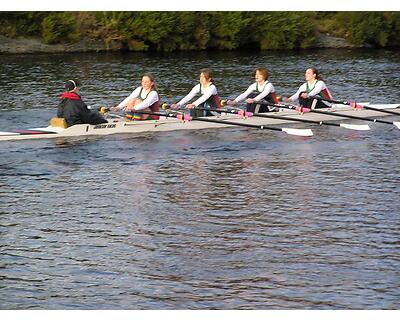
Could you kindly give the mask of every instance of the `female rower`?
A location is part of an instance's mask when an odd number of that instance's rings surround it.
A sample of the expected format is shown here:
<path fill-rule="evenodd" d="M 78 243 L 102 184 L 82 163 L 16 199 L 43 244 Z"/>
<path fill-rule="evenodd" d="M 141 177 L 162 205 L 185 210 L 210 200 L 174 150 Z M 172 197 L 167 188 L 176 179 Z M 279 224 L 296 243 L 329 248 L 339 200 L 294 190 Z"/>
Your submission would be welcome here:
<path fill-rule="evenodd" d="M 131 114 L 134 120 L 143 120 L 150 119 L 156 120 L 160 119 L 158 115 L 151 115 L 139 113 L 135 113 L 135 111 L 152 112 L 158 112 L 159 110 L 158 101 L 159 103 L 159 98 L 154 78 L 151 74 L 145 73 L 142 77 L 141 86 L 136 88 L 131 94 L 115 107 L 110 108 L 111 111 L 116 111 L 123 110 L 129 114 Z"/>
<path fill-rule="evenodd" d="M 197 117 L 213 115 L 208 111 L 201 108 L 220 108 L 220 100 L 218 96 L 217 89 L 213 81 L 212 75 L 210 70 L 206 69 L 201 69 L 200 72 L 199 81 L 200 83 L 193 87 L 191 91 L 183 98 L 177 103 L 171 105 L 171 109 L 175 109 L 183 106 L 187 103 L 194 97 L 198 94 L 202 94 L 199 98 L 193 102 L 186 105 L 186 108 L 192 109 L 191 114 L 193 117 Z"/>
<path fill-rule="evenodd" d="M 301 86 L 295 94 L 288 98 L 284 98 L 283 101 L 286 103 L 292 103 L 296 100 L 298 100 L 300 105 L 306 107 L 313 109 L 316 108 L 324 108 L 329 107 L 328 103 L 312 98 L 318 95 L 323 98 L 328 99 L 333 99 L 325 83 L 320 76 L 316 68 L 312 67 L 306 70 L 305 74 L 305 78 L 306 82 Z"/>
<path fill-rule="evenodd" d="M 275 108 L 264 104 L 258 104 L 259 100 L 264 100 L 273 104 L 278 104 L 279 102 L 275 92 L 274 86 L 268 81 L 269 73 L 267 69 L 262 67 L 256 69 L 255 74 L 255 80 L 256 82 L 249 86 L 248 89 L 233 100 L 228 100 L 226 104 L 233 106 L 246 98 L 246 107 L 247 111 L 255 113 L 262 113 L 276 110 Z"/>
<path fill-rule="evenodd" d="M 57 117 L 65 119 L 65 121 L 68 127 L 72 126 L 76 124 L 95 124 L 108 123 L 99 113 L 89 110 L 86 104 L 82 100 L 78 92 L 79 89 L 77 80 L 68 80 L 65 85 L 66 91 L 62 93 L 60 98 L 61 100 L 58 106 Z"/>

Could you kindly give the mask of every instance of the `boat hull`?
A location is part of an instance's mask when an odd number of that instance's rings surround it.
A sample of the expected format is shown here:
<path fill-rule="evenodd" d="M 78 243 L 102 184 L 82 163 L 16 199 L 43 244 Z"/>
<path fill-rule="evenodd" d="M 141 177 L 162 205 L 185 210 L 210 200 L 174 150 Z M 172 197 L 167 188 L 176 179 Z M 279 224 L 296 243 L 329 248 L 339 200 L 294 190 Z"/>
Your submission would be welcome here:
<path fill-rule="evenodd" d="M 7 132 L 0 132 L 0 141 L 36 139 L 46 139 L 64 137 L 95 136 L 118 134 L 129 134 L 149 132 L 184 130 L 194 130 L 231 127 L 234 125 L 228 124 L 212 123 L 196 121 L 183 122 L 173 118 L 166 118 L 166 119 L 143 121 L 128 121 L 124 119 L 110 119 L 108 123 L 96 125 L 83 124 L 70 127 L 66 129 L 49 127 L 43 128 L 37 128 L 26 130 L 19 130 Z M 268 113 L 268 115 L 276 115 L 283 116 L 288 119 L 274 119 L 258 117 L 240 118 L 236 115 L 228 114 L 223 114 L 219 117 L 213 119 L 223 120 L 227 120 L 241 124 L 245 123 L 250 124 L 280 127 L 283 124 L 301 124 L 292 120 L 303 119 L 318 121 L 335 121 L 345 119 L 341 116 L 310 113 L 299 114 L 299 112 L 288 110 L 287 111 Z M 387 116 L 387 114 L 377 111 L 363 109 L 359 110 L 350 109 L 348 106 L 336 105 L 328 111 L 333 113 L 338 112 L 343 114 L 352 115 L 365 118 L 375 118 Z M 392 110 L 400 107 L 398 104 L 388 104 L 384 105 L 370 105 L 375 108 Z M 354 122 L 354 120 L 346 119 L 347 121 Z"/>

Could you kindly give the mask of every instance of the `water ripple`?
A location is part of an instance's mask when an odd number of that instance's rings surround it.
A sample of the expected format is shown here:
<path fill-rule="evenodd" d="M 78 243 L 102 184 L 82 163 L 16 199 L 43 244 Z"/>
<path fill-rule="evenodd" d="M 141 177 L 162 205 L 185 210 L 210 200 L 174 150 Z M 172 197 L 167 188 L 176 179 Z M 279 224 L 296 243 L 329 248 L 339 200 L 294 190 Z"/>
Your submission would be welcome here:
<path fill-rule="evenodd" d="M 2 143 L 0 150 L 0 250 L 2 257 L 0 268 L 0 308 L 5 309 L 399 309 L 400 270 L 399 181 L 400 131 L 375 123 L 371 132 L 356 132 L 313 126 L 314 137 L 304 139 L 238 128 L 168 133 Z M 4 56 L 0 74 L 8 74 L 6 83 L 0 78 L 1 130 L 45 124 L 55 111 L 59 89 L 71 71 L 83 80 L 82 92 L 90 104 L 113 104 L 124 96 L 138 80 L 138 71 L 150 69 L 158 77 L 163 99 L 177 99 L 197 81 L 196 70 L 208 64 L 214 66 L 218 87 L 222 96 L 240 93 L 252 79 L 253 69 L 267 60 L 272 72 L 272 79 L 280 93 L 294 89 L 301 83 L 304 70 L 311 61 L 324 67 L 323 73 L 337 97 L 397 102 L 400 98 L 395 88 L 399 75 L 399 53 L 391 51 L 328 51 L 254 54 L 246 52 L 178 54 L 174 57 L 159 55 L 72 55 Z M 348 70 L 352 70 L 352 81 L 348 81 Z"/>

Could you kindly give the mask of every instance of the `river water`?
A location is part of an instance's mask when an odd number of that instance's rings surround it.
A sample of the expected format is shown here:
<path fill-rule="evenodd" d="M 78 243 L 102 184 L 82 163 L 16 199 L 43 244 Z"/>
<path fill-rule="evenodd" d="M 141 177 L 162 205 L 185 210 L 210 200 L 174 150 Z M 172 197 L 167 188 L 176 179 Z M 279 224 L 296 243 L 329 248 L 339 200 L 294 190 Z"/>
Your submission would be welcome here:
<path fill-rule="evenodd" d="M 333 127 L 302 126 L 314 129 L 314 136 L 310 138 L 288 136 L 282 133 L 236 128 L 49 140 L 0 142 L 0 309 L 398 309 L 400 305 L 400 130 L 384 124 L 372 124 L 372 131 L 359 132 Z M 156 76 L 162 101 L 175 102 L 197 82 L 199 68 L 208 67 L 214 71 L 216 84 L 222 97 L 235 96 L 253 82 L 252 72 L 259 65 L 267 65 L 278 94 L 293 94 L 303 81 L 304 70 L 310 65 L 318 66 L 335 98 L 384 103 L 399 103 L 400 52 L 385 50 L 322 50 L 316 51 L 264 53 L 239 52 L 170 54 L 166 55 L 136 54 L 4 55 L 0 67 L 0 130 L 44 126 L 56 111 L 57 99 L 65 79 L 78 78 L 83 82 L 81 93 L 87 104 L 95 106 L 115 104 L 125 97 L 140 79 L 140 73 L 150 71 Z"/>

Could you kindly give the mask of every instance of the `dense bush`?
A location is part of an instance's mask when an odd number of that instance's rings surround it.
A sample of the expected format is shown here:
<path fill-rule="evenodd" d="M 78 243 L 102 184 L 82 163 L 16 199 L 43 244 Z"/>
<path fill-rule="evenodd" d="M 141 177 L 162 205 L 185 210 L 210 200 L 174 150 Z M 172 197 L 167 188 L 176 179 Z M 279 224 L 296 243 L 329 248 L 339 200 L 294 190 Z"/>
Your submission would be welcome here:
<path fill-rule="evenodd" d="M 341 12 L 329 17 L 328 31 L 332 30 L 333 34 L 344 37 L 354 44 L 359 45 L 368 44 L 379 47 L 398 46 L 400 42 L 400 13 L 378 12 Z"/>
<path fill-rule="evenodd" d="M 64 12 L 56 12 L 48 14 L 43 20 L 42 23 L 42 36 L 44 43 L 51 44 L 63 42 L 72 42 L 76 41 L 79 37 L 79 33 L 78 33 L 76 16 L 74 13 Z"/>
<path fill-rule="evenodd" d="M 258 27 L 253 29 L 260 44 L 261 49 L 281 49 L 308 48 L 314 39 L 313 30 L 314 32 L 314 14 L 310 13 L 282 12 L 273 12 L 269 13 L 257 14 L 252 20 L 252 24 Z"/>
<path fill-rule="evenodd" d="M 127 41 L 131 50 L 149 50 L 164 51 L 183 50 L 224 49 L 229 50 L 256 44 L 256 48 L 267 49 L 306 48 L 312 43 L 313 23 L 313 14 L 305 13 L 282 13 L 277 12 L 269 13 L 218 12 L 143 12 L 141 13 L 130 13 L 123 17 L 120 17 L 119 30 L 122 40 Z"/>
<path fill-rule="evenodd" d="M 388 25 L 390 26 L 389 31 L 388 29 L 389 34 L 387 46 L 391 46 L 396 47 L 400 46 L 400 12 L 392 13 L 393 12 L 388 12 L 384 14 Z"/>
<path fill-rule="evenodd" d="M 39 36 L 46 43 L 68 43 L 83 39 L 94 39 L 103 41 L 109 49 L 123 48 L 133 51 L 152 51 L 199 50 L 209 49 L 228 50 L 240 48 L 267 49 L 293 49 L 310 47 L 318 32 L 328 33 L 346 38 L 351 42 L 358 45 L 370 44 L 379 47 L 400 46 L 400 12 L 394 12 L 2 12 L 0 16 L 0 32 L 8 37 L 25 36 Z"/>
<path fill-rule="evenodd" d="M 251 19 L 240 12 L 218 12 L 214 13 L 209 13 L 209 30 L 210 36 L 209 46 L 213 48 L 220 49 L 235 49 L 239 47 L 246 42 L 247 38 L 240 37 L 240 31 L 248 26 L 251 21 Z"/>
<path fill-rule="evenodd" d="M 11 37 L 24 36 L 32 36 L 40 34 L 41 30 L 41 22 L 45 16 L 45 13 L 31 12 L 0 12 L 0 28 L 1 34 Z"/>

